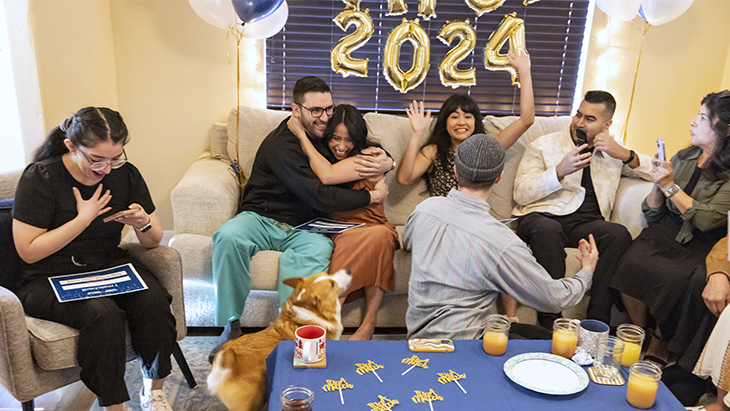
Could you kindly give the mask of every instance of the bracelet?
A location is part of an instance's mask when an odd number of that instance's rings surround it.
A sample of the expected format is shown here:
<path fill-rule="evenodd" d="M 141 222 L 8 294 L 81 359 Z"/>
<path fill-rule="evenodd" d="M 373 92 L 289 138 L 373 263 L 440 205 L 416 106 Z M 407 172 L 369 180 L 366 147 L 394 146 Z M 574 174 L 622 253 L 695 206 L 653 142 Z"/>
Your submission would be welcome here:
<path fill-rule="evenodd" d="M 152 225 L 151 216 L 150 219 L 148 223 L 142 227 L 140 228 L 134 227 L 135 230 L 139 232 L 144 233 L 148 231 L 152 228 Z"/>
<path fill-rule="evenodd" d="M 664 193 L 664 194 L 666 198 L 670 198 L 674 195 L 678 193 L 680 191 L 680 187 L 676 184 L 672 184 Z"/>
<path fill-rule="evenodd" d="M 623 164 L 628 164 L 632 162 L 635 158 L 636 154 L 634 150 L 630 150 L 630 154 L 629 158 L 625 161 L 623 161 Z"/>

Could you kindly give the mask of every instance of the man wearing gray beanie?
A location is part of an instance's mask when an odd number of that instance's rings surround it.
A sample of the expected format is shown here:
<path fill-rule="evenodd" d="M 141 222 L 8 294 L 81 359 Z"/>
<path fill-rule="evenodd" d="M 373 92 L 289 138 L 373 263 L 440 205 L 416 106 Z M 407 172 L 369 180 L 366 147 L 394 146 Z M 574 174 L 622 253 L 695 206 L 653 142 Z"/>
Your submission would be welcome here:
<path fill-rule="evenodd" d="M 497 139 L 483 134 L 478 134 L 470 137 L 460 144 L 455 154 L 455 172 L 459 185 L 458 190 L 453 188 L 447 197 L 431 197 L 419 204 L 406 223 L 403 238 L 404 248 L 412 252 L 412 262 L 406 319 L 409 338 L 479 339 L 483 334 L 485 321 L 500 292 L 507 293 L 521 303 L 538 310 L 559 311 L 577 304 L 591 285 L 592 274 L 598 260 L 598 252 L 592 236 L 580 243 L 582 269 L 572 278 L 555 280 L 538 264 L 525 244 L 508 228 L 490 215 L 487 200 L 494 184 L 499 181 L 504 167 L 505 153 Z"/>

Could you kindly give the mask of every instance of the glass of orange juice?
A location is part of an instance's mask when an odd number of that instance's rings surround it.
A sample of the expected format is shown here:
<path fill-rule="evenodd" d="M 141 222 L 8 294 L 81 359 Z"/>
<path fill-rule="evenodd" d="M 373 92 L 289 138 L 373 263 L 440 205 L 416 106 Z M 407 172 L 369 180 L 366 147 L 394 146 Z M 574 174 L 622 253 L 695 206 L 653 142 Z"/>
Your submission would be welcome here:
<path fill-rule="evenodd" d="M 487 317 L 483 342 L 483 348 L 486 353 L 493 356 L 500 356 L 505 353 L 507 346 L 509 329 L 511 324 L 509 319 L 507 316 L 499 314 L 492 314 Z"/>
<path fill-rule="evenodd" d="M 558 355 L 568 359 L 571 359 L 576 350 L 579 333 L 580 323 L 578 320 L 565 318 L 559 318 L 554 321 L 552 340 L 552 354 Z"/>
<path fill-rule="evenodd" d="M 659 381 L 661 379 L 662 371 L 657 365 L 647 361 L 638 361 L 630 366 L 629 378 L 627 388 L 627 401 L 633 406 L 637 408 L 644 409 L 651 407 L 654 403 Z"/>
<path fill-rule="evenodd" d="M 645 336 L 645 332 L 641 327 L 631 324 L 620 324 L 617 329 L 616 336 L 623 341 L 625 344 L 624 352 L 622 358 L 621 365 L 625 366 L 629 366 L 639 360 L 643 343 Z"/>

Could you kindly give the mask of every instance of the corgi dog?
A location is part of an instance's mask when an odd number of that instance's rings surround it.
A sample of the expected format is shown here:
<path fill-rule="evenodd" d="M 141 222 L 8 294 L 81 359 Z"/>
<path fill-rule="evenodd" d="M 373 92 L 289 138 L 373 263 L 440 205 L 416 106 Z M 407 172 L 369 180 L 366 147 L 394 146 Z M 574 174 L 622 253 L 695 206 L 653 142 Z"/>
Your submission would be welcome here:
<path fill-rule="evenodd" d="M 352 277 L 349 270 L 343 269 L 332 275 L 323 272 L 306 278 L 287 278 L 282 282 L 295 290 L 286 301 L 275 321 L 262 331 L 252 334 L 244 335 L 223 345 L 214 358 L 211 371 L 207 379 L 209 393 L 218 396 L 228 409 L 240 411 L 258 411 L 266 402 L 266 359 L 278 343 L 285 340 L 294 340 L 296 328 L 306 325 L 317 325 L 326 329 L 326 340 L 339 340 L 343 330 L 341 322 L 341 307 L 338 295 L 349 287 Z"/>

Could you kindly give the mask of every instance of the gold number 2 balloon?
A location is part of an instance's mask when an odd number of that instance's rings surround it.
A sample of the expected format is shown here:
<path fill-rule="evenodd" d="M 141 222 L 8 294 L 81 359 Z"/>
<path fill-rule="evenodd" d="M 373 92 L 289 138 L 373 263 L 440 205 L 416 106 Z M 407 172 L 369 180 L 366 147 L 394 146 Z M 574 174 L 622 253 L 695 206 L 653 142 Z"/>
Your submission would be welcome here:
<path fill-rule="evenodd" d="M 506 55 L 499 53 L 505 42 L 509 39 L 509 50 L 518 53 L 526 53 L 525 34 L 524 21 L 516 17 L 516 13 L 511 13 L 506 15 L 496 30 L 490 36 L 484 52 L 484 63 L 486 68 L 493 71 L 502 70 L 507 71 L 511 74 L 512 80 L 512 85 L 520 86 L 517 70 L 508 62 Z"/>
<path fill-rule="evenodd" d="M 356 28 L 354 32 L 340 39 L 338 43 L 331 51 L 331 64 L 332 70 L 343 75 L 345 77 L 352 75 L 362 77 L 367 77 L 368 70 L 367 67 L 369 59 L 358 59 L 350 57 L 350 53 L 358 49 L 367 43 L 372 36 L 374 31 L 373 24 L 367 9 L 363 12 L 359 6 L 360 0 L 345 0 L 345 10 L 338 14 L 333 20 L 339 28 L 345 32 L 350 25 L 355 25 Z"/>
<path fill-rule="evenodd" d="M 466 4 L 472 9 L 476 12 L 477 16 L 481 16 L 482 14 L 491 12 L 500 7 L 507 0 L 465 0 Z"/>
<path fill-rule="evenodd" d="M 443 59 L 439 67 L 440 78 L 443 85 L 455 88 L 462 86 L 471 86 L 476 84 L 475 70 L 473 67 L 466 70 L 461 70 L 457 67 L 460 62 L 471 53 L 475 46 L 476 42 L 476 32 L 467 19 L 466 21 L 456 21 L 448 22 L 443 27 L 437 37 L 447 45 L 451 45 L 452 41 L 458 36 L 459 42 L 457 46 L 449 50 Z"/>
<path fill-rule="evenodd" d="M 413 21 L 409 21 L 403 18 L 402 23 L 395 27 L 390 33 L 387 40 L 384 53 L 383 70 L 384 75 L 388 82 L 396 89 L 403 93 L 416 87 L 424 80 L 430 67 L 430 42 L 426 32 L 419 24 L 417 18 Z M 402 44 L 407 41 L 411 42 L 414 48 L 413 55 L 413 61 L 410 69 L 406 72 L 402 71 L 399 66 L 399 57 Z"/>

